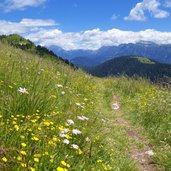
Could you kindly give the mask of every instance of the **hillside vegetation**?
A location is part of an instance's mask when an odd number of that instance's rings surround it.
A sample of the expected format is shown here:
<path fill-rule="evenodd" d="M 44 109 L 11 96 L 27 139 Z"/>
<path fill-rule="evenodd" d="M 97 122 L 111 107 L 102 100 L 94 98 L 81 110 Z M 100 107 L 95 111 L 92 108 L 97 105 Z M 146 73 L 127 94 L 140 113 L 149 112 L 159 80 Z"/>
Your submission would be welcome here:
<path fill-rule="evenodd" d="M 161 87 L 153 84 L 143 79 L 131 79 L 124 77 L 101 79 L 93 77 L 68 65 L 51 54 L 44 52 L 43 56 L 40 54 L 23 50 L 13 47 L 7 43 L 1 43 L 0 46 L 0 170 L 9 171 L 37 171 L 41 170 L 50 171 L 54 170 L 61 171 L 101 171 L 105 170 L 120 171 L 137 171 L 138 169 L 136 161 L 130 157 L 132 142 L 127 135 L 127 128 L 118 124 L 116 116 L 119 115 L 129 121 L 137 127 L 142 127 L 145 131 L 145 137 L 149 140 L 154 151 L 153 162 L 156 168 L 161 168 L 169 171 L 171 167 L 171 115 L 171 91 L 170 87 Z M 114 110 L 110 108 L 115 96 L 120 106 L 119 110 Z M 139 148 L 143 148 L 143 144 L 138 144 Z"/>
<path fill-rule="evenodd" d="M 153 81 L 157 81 L 171 77 L 171 65 L 169 64 L 163 64 L 150 59 L 144 57 L 134 56 L 124 56 L 122 57 L 114 58 L 94 67 L 92 67 L 86 68 L 87 71 L 93 75 L 101 77 L 112 76 L 116 75 L 118 76 L 122 75 L 131 76 L 137 76 L 147 78 L 152 80 Z"/>

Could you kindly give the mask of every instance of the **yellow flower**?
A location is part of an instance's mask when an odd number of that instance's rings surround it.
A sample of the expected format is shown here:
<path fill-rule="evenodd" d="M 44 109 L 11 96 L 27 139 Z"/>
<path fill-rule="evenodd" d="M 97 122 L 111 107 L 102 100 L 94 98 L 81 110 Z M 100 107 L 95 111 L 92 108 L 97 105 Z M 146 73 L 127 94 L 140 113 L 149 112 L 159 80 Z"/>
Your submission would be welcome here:
<path fill-rule="evenodd" d="M 15 125 L 17 124 L 16 121 L 13 121 L 12 124 Z"/>
<path fill-rule="evenodd" d="M 50 145 L 55 145 L 55 143 L 51 140 L 49 140 L 48 143 Z"/>
<path fill-rule="evenodd" d="M 41 154 L 34 154 L 34 156 L 35 158 L 40 157 L 41 157 Z"/>
<path fill-rule="evenodd" d="M 48 127 L 49 126 L 52 124 L 48 121 L 44 121 L 44 125 Z"/>
<path fill-rule="evenodd" d="M 35 168 L 30 167 L 30 171 L 36 171 Z"/>
<path fill-rule="evenodd" d="M 65 125 L 66 127 L 70 126 L 67 122 Z"/>
<path fill-rule="evenodd" d="M 57 142 L 58 139 L 55 137 L 54 137 L 51 139 L 55 142 Z"/>
<path fill-rule="evenodd" d="M 100 160 L 97 160 L 98 163 L 102 163 L 102 160 L 98 159 Z"/>
<path fill-rule="evenodd" d="M 61 132 L 64 128 L 63 126 L 59 126 L 58 128 Z"/>
<path fill-rule="evenodd" d="M 33 123 L 36 123 L 37 121 L 38 120 L 34 119 L 30 121 Z"/>
<path fill-rule="evenodd" d="M 23 155 L 26 155 L 26 152 L 25 151 L 21 151 L 19 152 Z"/>
<path fill-rule="evenodd" d="M 26 143 L 21 143 L 22 148 L 23 147 L 26 147 Z"/>
<path fill-rule="evenodd" d="M 103 169 L 107 171 L 109 169 L 103 164 L 102 163 Z"/>
<path fill-rule="evenodd" d="M 49 154 L 46 150 L 43 155 L 49 155 Z"/>
<path fill-rule="evenodd" d="M 72 137 L 68 134 L 67 133 L 65 137 L 68 139 L 72 139 Z"/>
<path fill-rule="evenodd" d="M 68 169 L 60 167 L 59 168 L 58 166 L 57 171 L 68 171 Z"/>
<path fill-rule="evenodd" d="M 61 164 L 64 166 L 69 168 L 71 166 L 64 161 L 61 161 Z"/>
<path fill-rule="evenodd" d="M 3 156 L 2 161 L 7 162 L 8 161 L 6 157 L 4 157 Z"/>
<path fill-rule="evenodd" d="M 34 158 L 34 161 L 38 163 L 39 162 L 39 158 Z"/>
<path fill-rule="evenodd" d="M 37 141 L 39 140 L 39 138 L 35 136 L 31 138 L 32 140 Z"/>
<path fill-rule="evenodd" d="M 37 128 L 39 131 L 43 129 L 40 127 Z"/>
<path fill-rule="evenodd" d="M 17 125 L 14 126 L 14 127 L 16 130 L 17 132 L 19 130 L 19 126 Z"/>
<path fill-rule="evenodd" d="M 25 136 L 21 135 L 20 136 L 21 139 L 25 139 Z"/>
<path fill-rule="evenodd" d="M 28 166 L 24 163 L 21 163 L 21 166 L 25 168 Z"/>
<path fill-rule="evenodd" d="M 75 152 L 80 155 L 84 152 L 80 149 L 79 149 Z"/>
<path fill-rule="evenodd" d="M 1 118 L 4 116 L 0 115 L 0 119 Z"/>
<path fill-rule="evenodd" d="M 18 156 L 17 159 L 19 161 L 23 160 L 22 159 L 21 156 Z"/>

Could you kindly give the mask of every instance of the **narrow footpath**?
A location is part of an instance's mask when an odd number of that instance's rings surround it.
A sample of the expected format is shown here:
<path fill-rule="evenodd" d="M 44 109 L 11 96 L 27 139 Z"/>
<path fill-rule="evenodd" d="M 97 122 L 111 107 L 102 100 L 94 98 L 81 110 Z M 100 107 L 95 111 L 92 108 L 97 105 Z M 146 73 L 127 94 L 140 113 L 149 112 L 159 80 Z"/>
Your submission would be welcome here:
<path fill-rule="evenodd" d="M 132 125 L 129 122 L 129 121 L 124 118 L 121 111 L 122 106 L 115 96 L 113 102 L 111 106 L 115 117 L 113 123 L 118 125 L 122 127 L 125 131 L 130 141 L 130 151 L 129 155 L 135 162 L 139 171 L 157 171 L 152 162 L 152 157 L 154 154 L 152 147 L 148 141 L 148 139 L 142 135 L 143 131 L 143 129 L 141 128 L 136 128 Z"/>

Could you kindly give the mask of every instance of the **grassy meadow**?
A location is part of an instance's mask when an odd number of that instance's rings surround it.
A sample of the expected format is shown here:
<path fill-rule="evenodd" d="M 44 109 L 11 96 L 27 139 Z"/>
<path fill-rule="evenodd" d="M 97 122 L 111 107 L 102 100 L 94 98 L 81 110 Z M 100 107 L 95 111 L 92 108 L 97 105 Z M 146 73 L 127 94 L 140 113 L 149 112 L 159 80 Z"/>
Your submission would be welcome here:
<path fill-rule="evenodd" d="M 153 162 L 159 170 L 163 170 L 170 171 L 171 169 L 171 86 L 166 86 L 164 87 L 160 85 L 156 85 L 151 83 L 147 80 L 141 78 L 137 78 L 133 79 L 123 77 L 119 77 L 114 79 L 112 78 L 106 80 L 106 93 L 108 97 L 109 102 L 112 97 L 111 92 L 112 92 L 119 97 L 122 105 L 123 116 L 128 119 L 131 123 L 139 128 L 144 128 L 144 132 L 142 134 L 146 135 L 150 141 L 151 146 L 154 150 Z"/>
<path fill-rule="evenodd" d="M 161 168 L 170 171 L 171 165 L 171 88 L 154 85 L 148 81 L 143 79 L 131 79 L 123 77 L 103 79 L 96 78 L 89 75 L 80 70 L 71 67 L 49 55 L 42 57 L 4 44 L 0 44 L 0 170 L 9 171 L 94 171 L 101 171 L 105 170 L 118 171 L 134 171 L 138 170 L 134 160 L 129 157 L 130 150 L 130 141 L 125 131 L 121 126 L 113 124 L 115 117 L 115 113 L 111 108 L 111 104 L 114 96 L 117 96 L 121 104 L 120 113 L 138 127 L 143 127 L 150 141 L 153 145 L 155 154 L 153 157 L 153 161 L 157 168 Z"/>

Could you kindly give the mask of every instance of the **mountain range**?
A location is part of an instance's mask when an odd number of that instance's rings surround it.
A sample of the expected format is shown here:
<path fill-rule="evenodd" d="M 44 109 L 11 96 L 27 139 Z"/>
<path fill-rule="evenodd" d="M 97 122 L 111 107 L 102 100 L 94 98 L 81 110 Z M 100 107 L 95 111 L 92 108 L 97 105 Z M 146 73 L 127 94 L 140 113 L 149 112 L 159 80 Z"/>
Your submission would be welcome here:
<path fill-rule="evenodd" d="M 104 46 L 96 50 L 81 50 L 83 49 L 75 50 L 65 50 L 57 46 L 50 46 L 49 49 L 53 51 L 56 54 L 70 61 L 74 64 L 79 67 L 86 67 L 98 65 L 110 59 L 115 58 L 121 56 L 131 56 L 129 55 L 138 56 L 142 56 L 147 57 L 154 60 L 162 63 L 166 63 L 171 64 L 171 44 L 157 44 L 152 42 L 140 41 L 142 42 L 135 43 L 121 44 L 117 46 Z"/>

